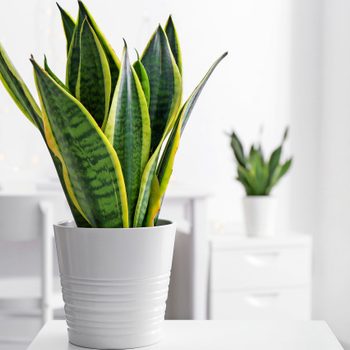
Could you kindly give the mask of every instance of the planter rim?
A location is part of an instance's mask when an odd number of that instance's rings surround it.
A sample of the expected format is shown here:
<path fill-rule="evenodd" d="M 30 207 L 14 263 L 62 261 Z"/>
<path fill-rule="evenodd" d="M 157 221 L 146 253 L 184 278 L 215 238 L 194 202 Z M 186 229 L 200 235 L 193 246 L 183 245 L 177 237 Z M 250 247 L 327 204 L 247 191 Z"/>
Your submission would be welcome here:
<path fill-rule="evenodd" d="M 56 224 L 52 225 L 56 228 L 72 229 L 75 231 L 83 231 L 102 230 L 105 232 L 115 232 L 117 229 L 119 232 L 128 231 L 136 231 L 134 230 L 141 231 L 147 231 L 151 230 L 156 231 L 160 230 L 165 226 L 174 226 L 176 225 L 174 221 L 172 221 L 164 219 L 159 219 L 157 224 L 158 225 L 149 227 L 145 227 L 113 228 L 100 228 L 102 227 L 96 228 L 92 227 L 88 228 L 82 227 L 77 227 L 74 221 L 75 220 L 65 220 L 61 221 Z"/>
<path fill-rule="evenodd" d="M 273 199 L 278 198 L 273 195 L 245 195 L 244 194 L 243 199 L 252 198 L 260 198 L 258 199 L 264 198 L 264 199 L 268 198 Z"/>

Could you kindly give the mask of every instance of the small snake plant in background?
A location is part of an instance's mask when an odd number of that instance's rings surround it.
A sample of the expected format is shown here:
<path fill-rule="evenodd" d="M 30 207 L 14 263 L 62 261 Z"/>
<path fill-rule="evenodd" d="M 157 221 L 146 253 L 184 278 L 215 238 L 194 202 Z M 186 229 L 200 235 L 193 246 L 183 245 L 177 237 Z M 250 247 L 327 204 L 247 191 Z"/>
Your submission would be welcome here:
<path fill-rule="evenodd" d="M 287 172 L 290 169 L 292 162 L 291 158 L 281 163 L 281 157 L 284 143 L 288 135 L 288 128 L 286 128 L 281 144 L 273 151 L 270 157 L 265 158 L 263 152 L 261 145 L 256 146 L 253 144 L 250 149 L 249 154 L 245 154 L 244 149 L 240 140 L 235 132 L 230 133 L 231 146 L 237 163 L 237 179 L 243 186 L 247 196 L 268 196 L 272 189 Z"/>
<path fill-rule="evenodd" d="M 36 126 L 43 137 L 51 155 L 77 226 L 82 227 L 131 227 L 152 226 L 156 224 L 161 205 L 171 174 L 180 139 L 195 103 L 212 72 L 227 53 L 218 58 L 184 104 L 182 104 L 182 64 L 180 45 L 171 15 L 163 29 L 159 24 L 142 54 L 134 63 L 130 63 L 126 41 L 120 61 L 84 4 L 78 0 L 79 12 L 76 21 L 59 5 L 67 44 L 67 58 L 65 84 L 52 72 L 45 57 L 43 68 L 31 57 L 40 103 L 39 107 L 2 47 L 0 45 L 0 78 L 7 90 L 26 117 Z"/>

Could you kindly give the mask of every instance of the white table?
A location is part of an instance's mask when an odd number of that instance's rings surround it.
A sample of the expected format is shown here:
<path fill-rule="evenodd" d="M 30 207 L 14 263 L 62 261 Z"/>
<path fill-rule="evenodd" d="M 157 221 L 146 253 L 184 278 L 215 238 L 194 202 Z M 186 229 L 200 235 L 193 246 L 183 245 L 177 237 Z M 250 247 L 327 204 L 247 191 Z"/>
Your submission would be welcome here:
<path fill-rule="evenodd" d="M 339 350 L 343 349 L 328 326 L 324 321 L 284 321 L 280 322 L 266 321 L 165 321 L 165 338 L 161 343 L 147 348 L 147 350 L 249 350 Z M 82 349 L 68 343 L 65 321 L 50 321 L 41 331 L 27 350 L 67 350 Z"/>

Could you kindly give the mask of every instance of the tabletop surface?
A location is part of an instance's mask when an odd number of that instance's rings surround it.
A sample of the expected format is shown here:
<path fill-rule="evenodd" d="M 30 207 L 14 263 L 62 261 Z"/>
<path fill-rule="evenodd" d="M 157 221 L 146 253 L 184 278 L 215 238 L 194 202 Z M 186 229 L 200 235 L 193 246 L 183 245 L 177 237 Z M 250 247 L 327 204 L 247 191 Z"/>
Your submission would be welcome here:
<path fill-rule="evenodd" d="M 165 338 L 158 344 L 144 349 L 147 350 L 233 350 L 338 350 L 343 349 L 330 329 L 324 321 L 165 321 Z M 65 321 L 50 321 L 41 331 L 27 350 L 73 350 L 82 349 L 68 343 Z"/>

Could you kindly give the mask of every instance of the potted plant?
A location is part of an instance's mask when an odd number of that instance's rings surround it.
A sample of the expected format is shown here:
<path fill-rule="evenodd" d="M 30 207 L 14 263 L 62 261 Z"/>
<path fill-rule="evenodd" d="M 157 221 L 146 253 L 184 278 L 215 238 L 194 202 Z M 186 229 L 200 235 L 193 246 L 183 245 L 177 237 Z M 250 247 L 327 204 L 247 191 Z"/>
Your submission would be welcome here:
<path fill-rule="evenodd" d="M 269 157 L 265 157 L 262 148 L 261 144 L 251 146 L 249 153 L 245 153 L 244 149 L 240 140 L 235 132 L 230 133 L 230 143 L 237 165 L 237 175 L 236 179 L 243 185 L 246 195 L 243 199 L 243 204 L 246 233 L 250 236 L 272 236 L 275 232 L 276 204 L 276 199 L 270 193 L 279 181 L 290 169 L 292 162 L 291 158 L 283 162 L 281 158 L 284 143 L 288 135 L 288 128 L 286 128 L 280 145 L 273 151 Z"/>
<path fill-rule="evenodd" d="M 217 59 L 188 99 L 182 105 L 182 64 L 180 47 L 173 21 L 170 16 L 164 28 L 159 25 L 141 55 L 131 64 L 126 41 L 120 61 L 84 4 L 79 0 L 79 13 L 76 21 L 59 6 L 67 42 L 66 80 L 62 82 L 51 70 L 46 59 L 43 68 L 31 57 L 40 106 L 35 101 L 2 47 L 0 47 L 0 77 L 7 90 L 24 114 L 40 132 L 49 150 L 75 221 L 58 224 L 54 227 L 66 316 L 70 342 L 80 346 L 105 349 L 124 349 L 150 345 L 160 339 L 167 295 L 175 231 L 175 223 L 157 218 L 171 174 L 180 139 L 192 110 L 207 80 L 226 53 Z"/>

